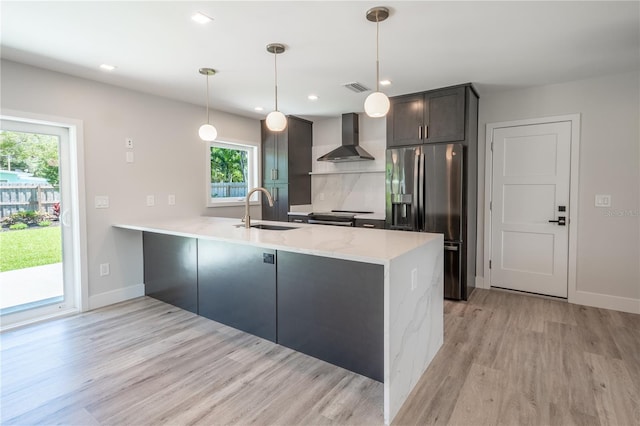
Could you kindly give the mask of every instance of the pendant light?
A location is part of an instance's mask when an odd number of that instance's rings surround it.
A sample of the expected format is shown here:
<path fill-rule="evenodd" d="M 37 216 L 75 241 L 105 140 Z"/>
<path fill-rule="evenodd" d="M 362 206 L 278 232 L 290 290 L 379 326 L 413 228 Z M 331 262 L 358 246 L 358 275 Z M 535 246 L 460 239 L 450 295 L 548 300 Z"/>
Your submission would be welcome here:
<path fill-rule="evenodd" d="M 388 97 L 379 90 L 380 79 L 379 74 L 379 22 L 386 20 L 389 15 L 389 9 L 385 7 L 376 7 L 367 11 L 366 16 L 367 20 L 376 23 L 376 91 L 367 97 L 364 104 L 364 108 L 367 115 L 371 117 L 384 117 L 390 109 L 390 103 Z"/>
<path fill-rule="evenodd" d="M 266 124 L 269 129 L 276 132 L 283 131 L 287 125 L 287 119 L 285 115 L 278 110 L 278 97 L 277 74 L 277 55 L 282 53 L 286 50 L 284 44 L 275 43 L 267 44 L 266 50 L 270 53 L 274 54 L 275 85 L 275 110 L 269 113 L 266 118 Z"/>
<path fill-rule="evenodd" d="M 209 123 L 209 76 L 215 75 L 216 71 L 211 68 L 200 68 L 199 73 L 206 76 L 207 83 L 206 88 L 206 93 L 207 99 L 206 108 L 207 122 L 199 127 L 199 135 L 202 140 L 209 142 L 214 141 L 217 137 L 217 130 L 214 126 Z"/>

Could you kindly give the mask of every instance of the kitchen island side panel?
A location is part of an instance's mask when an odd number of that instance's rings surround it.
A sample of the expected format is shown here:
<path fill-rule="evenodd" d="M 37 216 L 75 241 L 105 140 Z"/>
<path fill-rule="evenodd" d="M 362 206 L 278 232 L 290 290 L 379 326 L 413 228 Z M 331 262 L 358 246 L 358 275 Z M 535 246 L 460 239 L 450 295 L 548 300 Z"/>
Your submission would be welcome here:
<path fill-rule="evenodd" d="M 143 251 L 145 295 L 152 297 L 194 313 L 198 313 L 197 264 L 197 243 L 195 238 L 184 237 L 151 232 L 143 232 Z"/>
<path fill-rule="evenodd" d="M 439 238 L 432 241 L 392 260 L 385 275 L 385 315 L 387 319 L 385 323 L 385 369 L 384 388 L 385 422 L 389 425 L 443 344 L 444 332 L 444 316 L 443 245 L 444 241 L 442 233 Z"/>
<path fill-rule="evenodd" d="M 318 256 L 278 251 L 277 260 L 278 293 L 277 297 L 278 327 L 278 343 L 293 349 L 379 381 L 383 379 L 384 355 L 383 332 L 384 267 L 380 265 L 334 259 Z"/>

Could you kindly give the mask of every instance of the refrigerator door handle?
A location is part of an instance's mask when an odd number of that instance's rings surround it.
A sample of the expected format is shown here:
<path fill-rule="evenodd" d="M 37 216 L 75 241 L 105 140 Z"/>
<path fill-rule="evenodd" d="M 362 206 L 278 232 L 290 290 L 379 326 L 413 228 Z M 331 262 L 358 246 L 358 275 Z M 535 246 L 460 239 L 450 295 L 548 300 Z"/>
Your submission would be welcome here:
<path fill-rule="evenodd" d="M 421 231 L 419 214 L 420 210 L 420 196 L 419 192 L 421 171 L 420 168 L 420 159 L 421 155 L 420 148 L 417 148 L 414 154 L 414 170 L 413 177 L 414 179 L 412 192 L 414 192 L 414 199 L 411 208 L 412 208 L 413 226 L 414 230 Z M 418 190 L 418 193 L 416 197 L 415 191 Z"/>
<path fill-rule="evenodd" d="M 425 154 L 421 152 L 419 156 L 419 163 L 418 190 L 418 198 L 417 196 L 418 204 L 418 214 L 417 218 L 418 222 L 418 226 L 417 230 L 424 231 L 424 217 L 425 211 L 424 207 L 425 198 L 424 200 L 425 170 Z"/>

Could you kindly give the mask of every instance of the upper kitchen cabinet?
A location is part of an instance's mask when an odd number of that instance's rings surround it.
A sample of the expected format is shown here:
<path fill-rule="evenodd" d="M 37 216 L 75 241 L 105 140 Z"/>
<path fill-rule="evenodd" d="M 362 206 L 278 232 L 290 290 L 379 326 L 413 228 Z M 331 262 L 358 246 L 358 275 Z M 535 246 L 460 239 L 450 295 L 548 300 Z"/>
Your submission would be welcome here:
<path fill-rule="evenodd" d="M 279 199 L 279 208 L 275 209 L 268 206 L 266 202 L 262 202 L 262 218 L 266 220 L 288 221 L 287 213 L 290 205 L 311 204 L 311 178 L 310 174 L 312 167 L 312 122 L 293 116 L 288 116 L 288 126 L 283 132 L 272 132 L 267 128 L 265 120 L 261 120 L 263 168 L 263 186 Z M 288 190 L 282 187 L 287 184 Z"/>
<path fill-rule="evenodd" d="M 470 97 L 477 95 L 470 84 L 390 98 L 391 105 L 387 120 L 387 146 L 392 147 L 442 142 L 465 141 L 466 107 Z"/>

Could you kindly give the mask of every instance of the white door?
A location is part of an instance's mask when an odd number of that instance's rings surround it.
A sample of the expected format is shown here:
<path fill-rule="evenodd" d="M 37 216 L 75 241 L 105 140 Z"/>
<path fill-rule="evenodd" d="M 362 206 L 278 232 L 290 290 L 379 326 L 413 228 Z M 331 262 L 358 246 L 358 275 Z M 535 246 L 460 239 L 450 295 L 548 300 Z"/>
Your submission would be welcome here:
<path fill-rule="evenodd" d="M 570 182 L 571 121 L 495 128 L 492 135 L 493 149 L 491 221 L 491 286 L 566 298 L 568 283 L 568 229 Z"/>
<path fill-rule="evenodd" d="M 45 318 L 61 312 L 75 310 L 79 304 L 77 298 L 79 285 L 77 254 L 80 249 L 76 243 L 78 231 L 72 224 L 72 213 L 77 196 L 73 197 L 72 172 L 72 153 L 68 128 L 31 122 L 2 119 L 0 123 L 1 130 L 19 135 L 48 135 L 47 141 L 56 141 L 58 152 L 57 165 L 59 182 L 54 185 L 59 189 L 42 200 L 42 194 L 38 194 L 40 212 L 50 211 L 54 200 L 59 207 L 59 221 L 52 219 L 48 228 L 19 231 L 35 241 L 27 245 L 17 256 L 37 256 L 51 249 L 50 245 L 60 245 L 62 250 L 61 262 L 34 262 L 42 266 L 18 265 L 10 271 L 0 272 L 1 290 L 3 301 L 0 311 L 0 324 L 2 328 Z M 56 226 L 59 232 L 51 234 L 59 238 L 57 242 L 51 238 L 44 238 L 37 235 L 42 231 L 53 231 Z M 11 251 L 15 248 L 7 246 L 2 249 Z"/>

